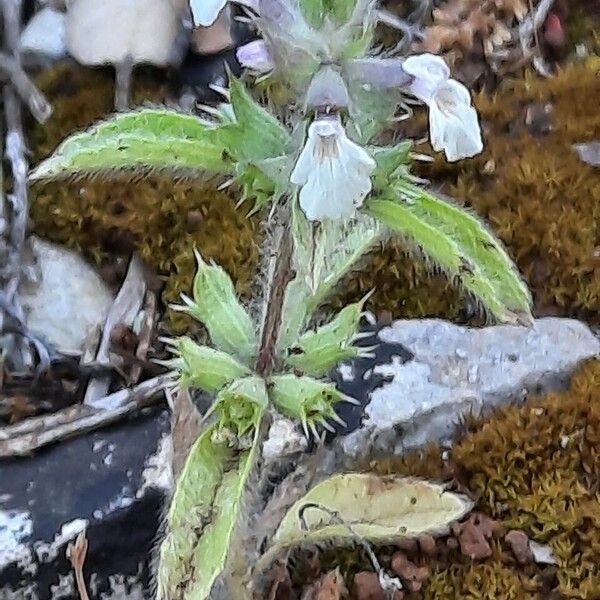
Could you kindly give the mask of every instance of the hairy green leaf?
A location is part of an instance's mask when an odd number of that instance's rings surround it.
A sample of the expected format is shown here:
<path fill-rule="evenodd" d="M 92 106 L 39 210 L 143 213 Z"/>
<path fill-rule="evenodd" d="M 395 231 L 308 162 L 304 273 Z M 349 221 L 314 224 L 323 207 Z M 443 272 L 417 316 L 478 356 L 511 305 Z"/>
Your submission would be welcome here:
<path fill-rule="evenodd" d="M 219 134 L 221 140 L 226 141 L 230 153 L 238 160 L 256 164 L 260 161 L 285 155 L 290 149 L 290 136 L 288 132 L 271 113 L 257 103 L 250 95 L 241 81 L 233 78 L 230 84 L 230 101 L 236 118 L 236 122 L 222 127 Z"/>
<path fill-rule="evenodd" d="M 218 443 L 212 440 L 218 432 L 218 425 L 213 425 L 202 434 L 190 452 L 176 487 L 167 518 L 167 533 L 161 546 L 157 580 L 158 584 L 157 600 L 207 600 L 217 578 L 225 567 L 235 526 L 240 512 L 244 488 L 258 452 L 258 431 L 260 424 L 259 418 L 255 423 L 254 443 L 251 449 L 239 451 L 223 443 Z"/>
<path fill-rule="evenodd" d="M 401 200 L 393 200 L 386 197 L 369 199 L 366 204 L 366 212 L 379 220 L 413 244 L 451 277 L 475 296 L 498 321 L 519 324 L 529 324 L 531 320 L 531 296 L 508 255 L 499 243 L 477 218 L 465 211 L 408 182 L 398 182 L 389 190 L 395 192 Z"/>
<path fill-rule="evenodd" d="M 249 364 L 257 349 L 257 341 L 255 329 L 252 320 L 239 301 L 230 277 L 220 266 L 206 263 L 197 252 L 198 267 L 193 286 L 193 300 L 183 296 L 185 305 L 172 308 L 186 312 L 204 324 L 208 331 L 213 343 L 218 349 L 241 359 L 245 364 Z"/>
<path fill-rule="evenodd" d="M 224 145 L 219 138 L 218 128 L 196 117 L 166 109 L 151 108 L 129 113 L 115 115 L 110 119 L 96 124 L 86 131 L 72 135 L 61 143 L 52 155 L 34 168 L 30 175 L 31 180 L 54 179 L 82 173 L 139 169 L 192 173 L 197 172 L 223 173 L 232 171 L 232 164 L 223 158 Z"/>
<path fill-rule="evenodd" d="M 292 506 L 283 519 L 275 535 L 271 546 L 259 561 L 257 571 L 268 567 L 276 556 L 284 550 L 301 544 L 331 541 L 339 545 L 354 545 L 365 540 L 370 543 L 389 544 L 404 538 L 414 538 L 426 534 L 439 534 L 447 532 L 451 523 L 463 517 L 473 506 L 472 501 L 464 496 L 448 491 L 441 485 L 413 479 L 391 476 L 381 476 L 365 473 L 349 473 L 335 475 L 318 484 Z"/>

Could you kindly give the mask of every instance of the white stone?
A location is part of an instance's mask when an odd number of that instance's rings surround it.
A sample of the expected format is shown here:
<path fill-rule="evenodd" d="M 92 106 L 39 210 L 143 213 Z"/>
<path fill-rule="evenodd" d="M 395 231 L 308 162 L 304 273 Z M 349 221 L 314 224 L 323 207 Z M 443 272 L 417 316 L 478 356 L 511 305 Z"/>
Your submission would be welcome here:
<path fill-rule="evenodd" d="M 39 562 L 50 562 L 56 559 L 59 553 L 65 548 L 67 543 L 75 539 L 81 532 L 86 530 L 88 525 L 88 520 L 79 518 L 63 524 L 60 532 L 56 534 L 52 542 L 39 541 L 34 543 L 34 548 Z"/>
<path fill-rule="evenodd" d="M 37 238 L 31 238 L 31 244 L 37 265 L 38 276 L 36 282 L 23 282 L 20 288 L 20 297 L 25 312 L 27 325 L 31 330 L 61 351 L 77 353 L 81 351 L 87 338 L 96 327 L 102 327 L 113 300 L 112 294 L 95 270 L 76 253 L 65 248 Z"/>
<path fill-rule="evenodd" d="M 439 320 L 414 320 L 398 321 L 378 334 L 382 342 L 401 344 L 415 356 L 412 360 L 403 364 L 398 361 L 376 365 L 374 373 L 391 377 L 391 381 L 374 390 L 365 408 L 362 427 L 339 440 L 346 455 L 355 457 L 370 451 L 397 453 L 434 441 L 444 443 L 451 439 L 459 417 L 470 411 L 476 412 L 510 402 L 521 401 L 530 393 L 539 394 L 565 387 L 572 371 L 581 361 L 600 354 L 600 342 L 585 324 L 574 320 L 554 318 L 536 320 L 533 327 L 496 326 L 479 329 L 458 326 Z"/>
<path fill-rule="evenodd" d="M 33 525 L 30 514 L 26 512 L 0 510 L 0 569 L 3 569 L 12 564 L 18 564 L 27 571 L 31 573 L 32 569 L 28 568 L 32 563 L 32 553 L 27 541 L 31 536 L 33 529 Z"/>
<path fill-rule="evenodd" d="M 30 52 L 48 57 L 55 60 L 61 58 L 66 55 L 65 26 L 65 14 L 51 7 L 45 7 L 35 14 L 27 24 L 20 37 L 20 42 L 21 50 L 25 52 Z"/>
<path fill-rule="evenodd" d="M 299 431 L 297 426 L 291 421 L 285 418 L 276 418 L 271 425 L 267 439 L 263 445 L 262 451 L 264 460 L 269 462 L 285 456 L 306 450 L 307 446 L 307 442 L 305 436 Z"/>

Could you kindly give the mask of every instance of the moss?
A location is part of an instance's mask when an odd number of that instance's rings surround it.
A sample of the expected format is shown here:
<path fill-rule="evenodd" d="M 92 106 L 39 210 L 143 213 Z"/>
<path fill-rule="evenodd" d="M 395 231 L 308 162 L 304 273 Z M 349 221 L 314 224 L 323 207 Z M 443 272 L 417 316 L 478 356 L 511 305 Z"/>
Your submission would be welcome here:
<path fill-rule="evenodd" d="M 537 598 L 540 592 L 548 593 L 551 587 L 564 598 L 589 599 L 600 598 L 600 499 L 598 488 L 600 478 L 600 360 L 593 360 L 582 365 L 574 375 L 568 391 L 531 399 L 523 405 L 503 407 L 486 419 L 471 419 L 447 460 L 442 460 L 441 450 L 434 445 L 400 458 L 374 461 L 361 466 L 383 474 L 397 473 L 434 479 L 453 480 L 458 485 L 469 490 L 477 500 L 476 509 L 494 518 L 506 529 L 523 529 L 533 540 L 549 544 L 557 561 L 556 573 L 551 573 L 550 585 L 543 570 L 536 565 L 518 566 L 504 542 L 496 540 L 491 559 L 474 563 L 456 554 L 449 563 L 428 562 L 433 574 L 418 597 L 428 599 L 456 598 L 483 599 Z"/>
<path fill-rule="evenodd" d="M 195 269 L 193 247 L 197 246 L 204 256 L 216 260 L 231 274 L 240 293 L 247 294 L 257 260 L 256 236 L 257 219 L 246 219 L 243 211 L 235 210 L 235 199 L 230 195 L 216 190 L 214 185 L 174 182 L 170 179 L 154 176 L 142 181 L 121 180 L 112 178 L 52 183 L 32 189 L 31 214 L 35 231 L 40 235 L 78 250 L 94 261 L 101 262 L 111 253 L 123 254 L 135 251 L 166 280 L 163 296 L 165 303 L 178 301 L 180 292 L 189 292 Z M 62 65 L 42 76 L 40 86 L 54 103 L 54 112 L 47 125 L 35 127 L 32 132 L 36 158 L 48 155 L 64 137 L 104 116 L 112 110 L 114 78 L 111 73 Z M 137 104 L 148 98 L 155 102 L 163 100 L 165 89 L 138 76 L 132 97 Z M 172 333 L 180 333 L 193 324 L 189 317 L 169 311 L 167 315 L 168 327 Z"/>

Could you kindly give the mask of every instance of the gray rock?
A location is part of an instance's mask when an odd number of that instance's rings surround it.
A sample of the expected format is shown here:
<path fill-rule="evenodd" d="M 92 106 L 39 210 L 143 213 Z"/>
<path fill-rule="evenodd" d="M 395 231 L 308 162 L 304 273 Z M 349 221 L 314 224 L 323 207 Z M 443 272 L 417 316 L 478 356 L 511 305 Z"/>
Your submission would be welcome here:
<path fill-rule="evenodd" d="M 77 353 L 81 351 L 87 338 L 94 329 L 103 325 L 113 300 L 112 294 L 95 270 L 76 253 L 65 248 L 34 237 L 30 241 L 36 265 L 36 282 L 23 282 L 20 288 L 20 295 L 28 326 L 31 330 L 61 351 Z"/>
<path fill-rule="evenodd" d="M 77 600 L 79 596 L 76 590 L 72 569 L 65 554 L 68 543 L 84 530 L 89 543 L 85 572 L 91 598 L 110 600 L 141 600 L 152 597 L 151 564 L 159 534 L 159 525 L 172 489 L 170 419 L 168 411 L 157 407 L 130 421 L 123 421 L 99 431 L 91 432 L 49 447 L 29 457 L 3 460 L 0 464 L 0 600 Z"/>
<path fill-rule="evenodd" d="M 49 59 L 56 60 L 63 58 L 66 54 L 65 27 L 65 14 L 49 6 L 42 9 L 35 14 L 27 24 L 20 37 L 21 51 L 43 56 Z"/>
<path fill-rule="evenodd" d="M 390 362 L 378 363 L 372 372 L 381 378 L 382 384 L 372 390 L 364 409 L 361 426 L 339 440 L 347 456 L 355 457 L 370 452 L 400 453 L 405 450 L 418 447 L 430 441 L 449 443 L 459 417 L 470 411 L 474 413 L 513 401 L 523 401 L 530 393 L 541 394 L 565 387 L 571 373 L 578 363 L 600 353 L 600 342 L 586 325 L 574 320 L 554 318 L 536 320 L 533 328 L 498 326 L 476 329 L 461 327 L 439 320 L 414 320 L 398 321 L 378 333 L 382 345 L 398 343 L 414 355 L 408 362 L 392 356 Z"/>

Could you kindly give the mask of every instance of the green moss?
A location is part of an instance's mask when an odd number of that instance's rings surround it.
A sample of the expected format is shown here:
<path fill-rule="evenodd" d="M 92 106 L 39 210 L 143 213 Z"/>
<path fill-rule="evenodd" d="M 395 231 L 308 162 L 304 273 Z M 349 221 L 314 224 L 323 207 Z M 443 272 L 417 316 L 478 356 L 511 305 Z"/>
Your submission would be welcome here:
<path fill-rule="evenodd" d="M 206 258 L 212 258 L 221 264 L 232 276 L 240 293 L 247 294 L 257 260 L 256 236 L 257 219 L 247 219 L 243 210 L 235 210 L 235 199 L 230 195 L 216 190 L 214 184 L 197 184 L 153 176 L 142 181 L 108 178 L 71 182 L 52 183 L 34 187 L 31 202 L 31 215 L 36 233 L 80 251 L 95 262 L 102 262 L 110 253 L 127 254 L 135 250 L 165 281 L 163 299 L 165 303 L 178 302 L 181 291 L 189 293 L 195 270 L 193 247 L 197 247 Z M 65 136 L 103 117 L 112 110 L 114 78 L 111 73 L 62 65 L 46 73 L 38 83 L 54 104 L 54 113 L 47 124 L 33 128 L 32 137 L 37 159 L 48 155 Z M 145 98 L 157 102 L 163 99 L 164 89 L 138 76 L 134 89 L 133 100 L 140 104 Z M 166 323 L 172 333 L 182 332 L 192 326 L 192 319 L 169 310 Z"/>

